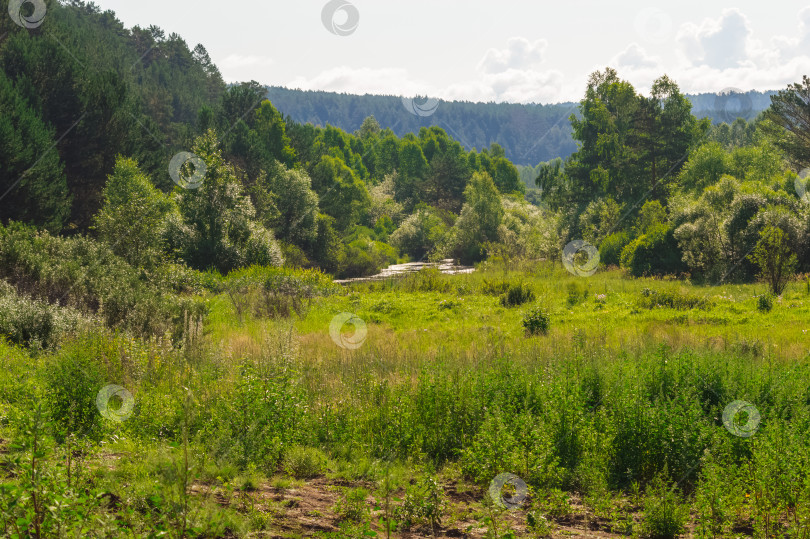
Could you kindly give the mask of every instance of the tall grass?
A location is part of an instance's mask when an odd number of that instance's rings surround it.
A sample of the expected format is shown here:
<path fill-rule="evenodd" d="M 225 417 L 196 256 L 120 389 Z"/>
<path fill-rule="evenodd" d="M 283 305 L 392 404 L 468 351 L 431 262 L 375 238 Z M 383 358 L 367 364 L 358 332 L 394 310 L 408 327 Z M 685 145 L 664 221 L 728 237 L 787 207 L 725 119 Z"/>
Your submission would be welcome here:
<path fill-rule="evenodd" d="M 131 458 L 180 459 L 184 471 L 198 457 L 214 467 L 208 478 L 225 486 L 230 475 L 292 473 L 305 478 L 326 471 L 325 459 L 342 462 L 399 461 L 435 469 L 457 467 L 464 478 L 485 487 L 499 472 L 517 473 L 535 491 L 553 497 L 562 490 L 589 498 L 645 493 L 641 505 L 650 535 L 680 530 L 684 503 L 695 508 L 689 524 L 709 536 L 749 526 L 759 534 L 807 534 L 810 509 L 810 386 L 810 355 L 774 351 L 770 345 L 755 355 L 696 339 L 674 341 L 622 330 L 617 315 L 632 316 L 649 327 L 688 332 L 677 303 L 639 312 L 636 303 L 644 287 L 661 288 L 655 281 L 626 282 L 609 275 L 591 282 L 589 290 L 607 295 L 603 309 L 582 294 L 576 304 L 569 303 L 562 273 L 553 280 L 541 269 L 525 274 L 553 321 L 547 335 L 525 336 L 520 323 L 526 309 L 501 307 L 487 275 L 448 277 L 432 274 L 414 275 L 395 283 L 369 283 L 346 290 L 333 290 L 321 275 L 311 277 L 320 289 L 298 322 L 254 311 L 252 325 L 239 325 L 233 305 L 224 297 L 212 298 L 212 319 L 221 328 L 210 334 L 188 324 L 180 344 L 167 338 L 141 339 L 112 331 L 67 339 L 60 348 L 30 357 L 21 349 L 0 343 L 1 366 L 8 375 L 0 379 L 3 437 L 26 440 L 25 421 L 41 404 L 49 426 L 46 446 L 58 449 L 69 439 L 81 439 L 103 453 L 111 440 L 126 447 Z M 125 472 L 127 480 L 104 483 L 130 509 L 149 506 L 157 476 L 180 485 L 185 496 L 193 479 L 159 463 Z M 787 317 L 784 304 L 767 315 L 757 311 L 753 293 L 727 288 L 715 300 L 688 316 Z M 336 312 L 355 311 L 371 325 L 367 343 L 356 351 L 340 349 L 328 337 L 328 322 Z M 134 414 L 120 424 L 103 419 L 96 410 L 95 395 L 106 384 L 121 384 L 134 395 Z M 751 437 L 737 437 L 723 421 L 725 408 L 737 399 L 754 404 L 762 419 Z M 269 281 L 309 286 L 301 275 L 254 271 L 230 276 L 263 288 Z M 152 510 L 185 522 L 190 513 L 184 496 L 182 504 Z M 10 497 L 0 496 L 0 516 L 17 514 Z M 666 505 L 655 505 L 652 500 L 666 490 Z M 686 299 L 708 295 L 690 288 Z M 135 483 L 129 499 L 121 485 Z M 452 295 L 453 308 L 438 305 Z"/>

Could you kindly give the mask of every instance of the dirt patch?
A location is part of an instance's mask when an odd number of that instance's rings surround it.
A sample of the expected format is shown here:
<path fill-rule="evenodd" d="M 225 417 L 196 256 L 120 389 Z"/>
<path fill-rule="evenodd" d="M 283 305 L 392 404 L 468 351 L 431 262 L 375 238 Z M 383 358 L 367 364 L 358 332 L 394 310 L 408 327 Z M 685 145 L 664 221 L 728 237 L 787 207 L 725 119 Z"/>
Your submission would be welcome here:
<path fill-rule="evenodd" d="M 286 537 L 341 536 L 341 521 L 334 508 L 348 488 L 365 488 L 373 492 L 374 485 L 367 482 L 353 482 L 320 477 L 288 488 L 278 488 L 266 482 L 254 490 L 239 493 L 233 500 L 241 500 L 240 505 L 249 497 L 249 507 L 272 516 L 264 537 Z M 489 529 L 486 519 L 487 512 L 482 504 L 484 493 L 479 487 L 452 482 L 443 485 L 447 501 L 447 509 L 440 525 L 435 530 L 425 529 L 399 530 L 390 534 L 393 539 L 425 539 L 434 537 L 451 537 L 477 539 L 485 537 Z M 551 529 L 551 537 L 575 537 L 618 538 L 626 535 L 612 532 L 609 523 L 601 521 L 592 514 L 576 499 L 571 499 L 572 514 L 564 519 L 547 519 Z M 508 529 L 514 530 L 519 538 L 532 536 L 527 526 L 527 511 L 518 509 L 500 514 L 498 525 L 501 534 Z M 382 508 L 382 502 L 369 495 L 365 501 L 370 514 L 370 529 L 376 533 L 378 538 L 387 536 L 380 523 L 385 514 Z M 402 500 L 405 491 L 392 493 L 392 500 Z M 218 503 L 226 503 L 225 497 L 214 495 Z M 204 491 L 208 488 L 195 486 L 195 491 Z"/>

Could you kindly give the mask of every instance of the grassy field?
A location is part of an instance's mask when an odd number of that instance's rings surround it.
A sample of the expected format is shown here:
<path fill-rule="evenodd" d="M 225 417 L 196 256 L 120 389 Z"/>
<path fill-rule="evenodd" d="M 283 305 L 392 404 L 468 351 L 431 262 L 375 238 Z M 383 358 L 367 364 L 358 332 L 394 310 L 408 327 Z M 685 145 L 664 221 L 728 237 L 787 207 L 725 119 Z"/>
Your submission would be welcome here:
<path fill-rule="evenodd" d="M 46 537 L 286 537 L 443 536 L 508 537 L 581 536 L 810 537 L 810 284 L 799 279 L 769 306 L 763 285 L 700 286 L 677 280 L 629 279 L 617 270 L 577 278 L 557 266 L 534 264 L 510 271 L 484 264 L 473 274 L 446 276 L 428 271 L 395 280 L 329 288 L 295 303 L 292 315 L 271 317 L 256 307 L 269 299 L 225 293 L 208 297 L 210 314 L 203 326 L 190 320 L 180 347 L 165 339 L 139 340 L 111 332 L 77 336 L 58 350 L 34 355 L 6 344 L 0 350 L 0 434 L 7 477 L 0 492 L 4 535 L 14 536 L 35 523 Z M 522 323 L 527 312 L 538 309 L 549 317 L 549 331 L 529 334 Z M 120 385 L 109 402 L 99 402 L 99 388 Z"/>

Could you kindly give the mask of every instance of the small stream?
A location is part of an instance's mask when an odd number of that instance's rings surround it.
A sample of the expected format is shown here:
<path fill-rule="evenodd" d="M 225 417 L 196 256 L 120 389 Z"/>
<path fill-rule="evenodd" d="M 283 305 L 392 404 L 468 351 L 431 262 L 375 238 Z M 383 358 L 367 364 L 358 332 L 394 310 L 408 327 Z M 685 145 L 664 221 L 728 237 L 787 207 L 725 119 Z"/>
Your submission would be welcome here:
<path fill-rule="evenodd" d="M 402 264 L 396 264 L 389 266 L 376 275 L 346 279 L 334 280 L 335 283 L 344 284 L 355 282 L 372 281 L 381 280 L 405 275 L 419 271 L 426 268 L 437 268 L 442 274 L 452 274 L 471 273 L 475 271 L 475 267 L 457 265 L 453 259 L 446 259 L 439 262 L 413 262 Z"/>

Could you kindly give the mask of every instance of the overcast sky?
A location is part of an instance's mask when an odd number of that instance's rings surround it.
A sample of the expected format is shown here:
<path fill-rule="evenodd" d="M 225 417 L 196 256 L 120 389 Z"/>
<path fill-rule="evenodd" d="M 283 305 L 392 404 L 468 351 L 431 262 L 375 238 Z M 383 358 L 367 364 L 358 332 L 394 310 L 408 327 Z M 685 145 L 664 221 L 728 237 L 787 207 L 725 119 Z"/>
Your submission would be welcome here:
<path fill-rule="evenodd" d="M 322 0 L 246 0 L 230 2 L 207 0 L 96 0 L 103 9 L 112 9 L 127 26 L 154 24 L 181 35 L 192 46 L 202 42 L 228 81 L 257 80 L 263 84 L 354 93 L 421 95 L 476 101 L 548 103 L 581 99 L 589 73 L 611 64 L 640 91 L 646 91 L 655 78 L 665 73 L 676 80 L 685 92 L 714 92 L 729 88 L 766 90 L 782 88 L 810 73 L 810 0 L 737 0 L 726 4 L 709 0 L 682 0 L 678 3 L 637 0 L 564 0 L 558 1 L 504 0 L 486 2 L 475 0 Z"/>

